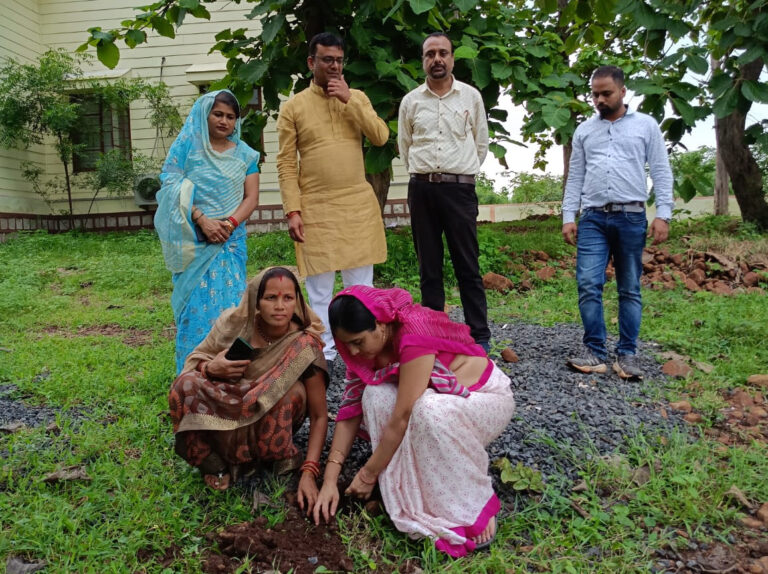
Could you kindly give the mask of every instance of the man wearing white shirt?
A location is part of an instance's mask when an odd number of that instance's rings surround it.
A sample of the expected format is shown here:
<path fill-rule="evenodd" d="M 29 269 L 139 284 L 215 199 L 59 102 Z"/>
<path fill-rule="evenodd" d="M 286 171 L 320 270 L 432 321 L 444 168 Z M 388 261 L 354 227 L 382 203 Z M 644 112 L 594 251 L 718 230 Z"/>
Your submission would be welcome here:
<path fill-rule="evenodd" d="M 490 337 L 487 321 L 487 301 L 479 271 L 477 229 L 478 202 L 475 190 L 475 178 L 488 151 L 488 131 L 486 115 L 480 93 L 474 88 L 455 79 L 452 74 L 454 65 L 453 46 L 444 33 L 433 33 L 426 37 L 422 47 L 423 68 L 427 76 L 426 82 L 406 95 L 399 106 L 398 143 L 400 155 L 411 176 L 408 189 L 408 200 L 414 244 L 419 263 L 422 305 L 442 311 L 445 305 L 443 278 L 443 249 L 442 236 L 444 232 L 458 283 L 465 319 L 476 342 L 488 350 Z"/>
<path fill-rule="evenodd" d="M 562 233 L 566 242 L 577 246 L 577 281 L 579 293 L 579 309 L 585 331 L 583 341 L 585 348 L 584 355 L 569 359 L 568 364 L 574 369 L 587 373 L 605 373 L 608 355 L 602 298 L 607 263 L 612 259 L 615 268 L 619 302 L 619 337 L 613 369 L 623 379 L 642 379 L 643 373 L 636 362 L 637 344 L 642 312 L 640 280 L 647 225 L 645 206 L 648 196 L 645 166 L 649 167 L 655 193 L 656 215 L 648 232 L 655 245 L 667 239 L 673 206 L 673 180 L 664 140 L 658 125 L 652 117 L 632 110 L 623 102 L 626 91 L 623 71 L 615 66 L 601 66 L 592 75 L 592 99 L 599 114 L 584 122 L 576 129 L 562 209 L 563 221 Z M 574 220 L 580 208 L 578 228 Z"/>

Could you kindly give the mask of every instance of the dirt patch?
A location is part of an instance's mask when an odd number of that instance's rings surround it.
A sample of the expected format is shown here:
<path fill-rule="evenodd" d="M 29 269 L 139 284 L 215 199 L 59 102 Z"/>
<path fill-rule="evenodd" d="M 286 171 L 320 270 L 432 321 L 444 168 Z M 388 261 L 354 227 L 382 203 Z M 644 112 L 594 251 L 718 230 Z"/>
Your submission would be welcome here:
<path fill-rule="evenodd" d="M 354 562 L 348 557 L 335 522 L 325 525 L 316 526 L 300 514 L 296 508 L 289 507 L 285 521 L 270 529 L 265 517 L 227 527 L 219 532 L 209 533 L 206 537 L 218 550 L 211 549 L 204 552 L 202 559 L 203 571 L 207 574 L 225 574 L 237 572 L 247 557 L 253 571 L 275 570 L 297 574 L 312 574 L 321 566 L 330 571 L 353 572 Z"/>
<path fill-rule="evenodd" d="M 48 327 L 43 330 L 45 334 L 66 338 L 70 338 L 90 336 L 100 336 L 117 337 L 122 338 L 123 343 L 131 347 L 136 347 L 146 345 L 152 342 L 153 333 L 149 330 L 133 328 L 125 328 L 115 324 L 109 324 L 105 325 L 95 325 L 82 327 L 75 331 L 59 327 Z M 163 330 L 163 335 L 168 336 L 167 330 Z"/>
<path fill-rule="evenodd" d="M 661 572 L 692 573 L 720 573 L 741 574 L 751 573 L 758 574 L 768 573 L 768 540 L 765 535 L 749 529 L 740 529 L 730 534 L 728 544 L 719 541 L 703 542 L 688 538 L 685 532 L 679 530 L 678 535 L 668 547 L 657 552 L 660 558 L 655 565 L 654 571 Z"/>

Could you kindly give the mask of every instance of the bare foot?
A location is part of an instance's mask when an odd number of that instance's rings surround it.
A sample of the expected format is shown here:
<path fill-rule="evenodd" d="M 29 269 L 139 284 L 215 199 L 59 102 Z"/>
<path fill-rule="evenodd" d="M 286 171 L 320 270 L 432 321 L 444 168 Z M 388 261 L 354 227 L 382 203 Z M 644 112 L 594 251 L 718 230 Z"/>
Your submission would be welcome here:
<path fill-rule="evenodd" d="M 217 475 L 213 474 L 208 474 L 204 475 L 204 481 L 208 487 L 214 490 L 221 491 L 227 490 L 230 485 L 230 477 L 229 473 L 225 473 Z"/>
<path fill-rule="evenodd" d="M 473 542 L 477 545 L 488 545 L 493 539 L 496 533 L 497 523 L 495 515 L 489 521 L 483 532 L 476 536 L 472 538 Z"/>

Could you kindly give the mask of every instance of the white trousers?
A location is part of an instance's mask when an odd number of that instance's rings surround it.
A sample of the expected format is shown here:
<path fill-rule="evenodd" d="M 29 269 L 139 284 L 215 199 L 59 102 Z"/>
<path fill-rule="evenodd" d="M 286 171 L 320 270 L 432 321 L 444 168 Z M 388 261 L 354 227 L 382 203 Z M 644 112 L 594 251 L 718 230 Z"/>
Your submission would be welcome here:
<path fill-rule="evenodd" d="M 310 306 L 313 310 L 322 320 L 325 330 L 322 336 L 324 343 L 324 354 L 327 360 L 333 360 L 337 354 L 334 341 L 330 329 L 328 318 L 328 308 L 332 299 L 335 282 L 336 272 L 333 271 L 307 277 L 305 283 Z M 341 271 L 344 288 L 356 285 L 373 286 L 373 264 Z"/>

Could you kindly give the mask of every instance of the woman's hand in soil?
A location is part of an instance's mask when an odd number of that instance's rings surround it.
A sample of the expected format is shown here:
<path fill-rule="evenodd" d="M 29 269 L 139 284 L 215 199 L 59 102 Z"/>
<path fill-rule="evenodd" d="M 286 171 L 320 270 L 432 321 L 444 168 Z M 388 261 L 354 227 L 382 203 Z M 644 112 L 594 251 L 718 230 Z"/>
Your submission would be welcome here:
<path fill-rule="evenodd" d="M 314 476 L 309 472 L 303 472 L 301 475 L 297 492 L 297 501 L 301 510 L 306 511 L 306 515 L 309 516 L 314 509 L 317 501 L 319 492 L 317 486 Z"/>
<path fill-rule="evenodd" d="M 328 481 L 324 481 L 313 510 L 314 523 L 319 526 L 321 516 L 327 524 L 333 516 L 334 517 L 337 509 L 340 497 L 337 485 Z"/>
<path fill-rule="evenodd" d="M 371 475 L 365 471 L 364 467 L 358 471 L 349 487 L 346 489 L 345 494 L 360 499 L 368 500 L 370 498 L 376 483 L 376 477 Z"/>
<path fill-rule="evenodd" d="M 228 349 L 224 349 L 217 354 L 215 358 L 208 362 L 205 368 L 206 372 L 210 378 L 221 379 L 225 380 L 236 381 L 242 378 L 250 362 L 249 360 L 242 360 L 230 361 L 224 357 Z"/>

